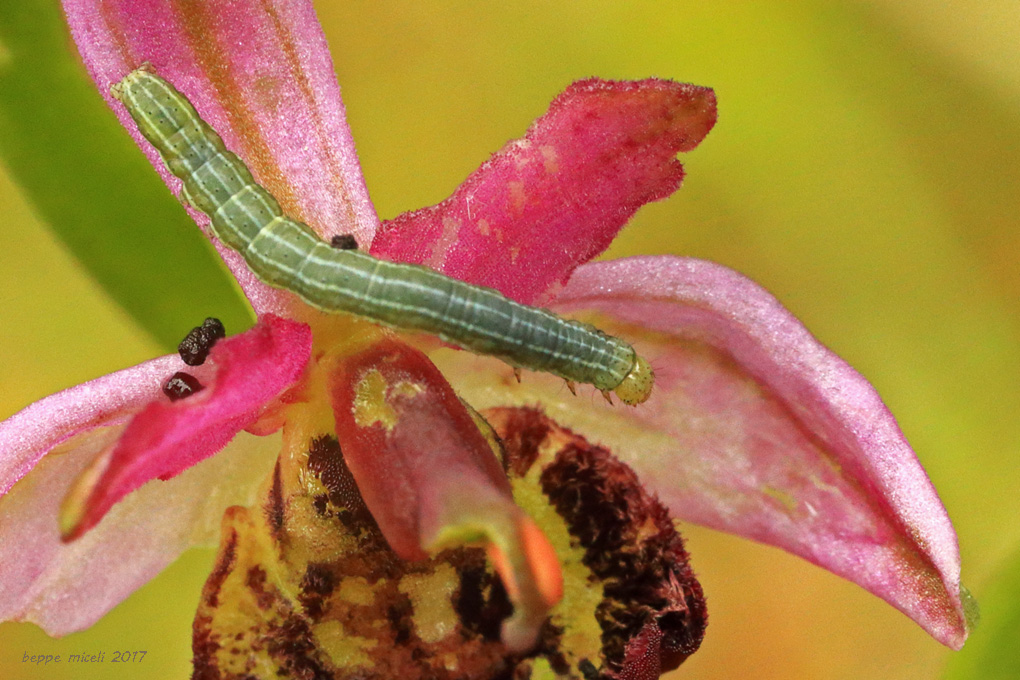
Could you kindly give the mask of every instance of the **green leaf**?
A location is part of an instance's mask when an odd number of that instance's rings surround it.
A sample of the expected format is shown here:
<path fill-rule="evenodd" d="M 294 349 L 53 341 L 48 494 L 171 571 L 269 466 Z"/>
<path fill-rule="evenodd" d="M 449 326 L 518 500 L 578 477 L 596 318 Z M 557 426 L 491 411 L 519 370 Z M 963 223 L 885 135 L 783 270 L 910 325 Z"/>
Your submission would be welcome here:
<path fill-rule="evenodd" d="M 964 649 L 952 656 L 943 676 L 944 680 L 1014 680 L 1020 670 L 1020 579 L 1020 552 L 1016 552 L 1003 566 L 992 580 L 982 591 L 979 598 L 981 603 L 981 619 Z"/>
<path fill-rule="evenodd" d="M 208 241 L 177 202 L 101 98 L 78 59 L 58 6 L 54 0 L 22 0 L 0 4 L 0 157 L 42 217 L 87 270 L 118 304 L 161 344 L 171 351 L 187 331 L 208 315 L 220 318 L 231 333 L 251 326 L 253 316 L 235 282 Z"/>

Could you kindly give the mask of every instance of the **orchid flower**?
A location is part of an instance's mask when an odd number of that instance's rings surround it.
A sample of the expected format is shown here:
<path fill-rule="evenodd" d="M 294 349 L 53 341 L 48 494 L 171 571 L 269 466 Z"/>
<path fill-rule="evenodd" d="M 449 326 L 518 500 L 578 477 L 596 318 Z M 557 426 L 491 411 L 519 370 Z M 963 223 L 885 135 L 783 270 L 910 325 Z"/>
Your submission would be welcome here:
<path fill-rule="evenodd" d="M 527 374 L 519 385 L 505 365 L 417 336 L 398 335 L 367 322 L 319 312 L 256 279 L 238 254 L 215 243 L 259 317 L 256 327 L 216 343 L 204 365 L 188 368 L 177 355 L 161 357 L 47 397 L 0 424 L 0 617 L 36 622 L 54 636 L 86 628 L 192 545 L 210 542 L 227 507 L 283 498 L 288 461 L 311 461 L 335 441 L 360 499 L 385 541 L 374 544 L 408 562 L 445 559 L 460 546 L 483 545 L 514 608 L 499 637 L 511 653 L 526 653 L 544 634 L 546 620 L 574 586 L 563 542 L 517 491 L 530 469 L 520 458 L 538 442 L 555 442 L 554 450 L 583 451 L 635 500 L 629 519 L 669 525 L 665 514 L 780 547 L 869 589 L 910 617 L 941 643 L 959 649 L 968 634 L 955 533 L 935 491 L 888 410 L 865 379 L 824 347 L 764 289 L 721 265 L 682 257 L 642 257 L 592 263 L 641 205 L 673 194 L 684 175 L 676 156 L 697 146 L 716 122 L 712 90 L 658 80 L 632 82 L 584 81 L 570 86 L 520 140 L 508 143 L 440 204 L 379 223 L 362 178 L 325 41 L 309 3 L 288 1 L 173 4 L 152 0 L 63 0 L 74 39 L 95 84 L 176 195 L 181 187 L 108 91 L 143 62 L 177 86 L 290 215 L 326 238 L 347 233 L 376 257 L 426 265 L 451 276 L 594 324 L 633 343 L 653 363 L 658 381 L 649 402 L 633 409 L 571 394 L 552 376 Z M 651 678 L 680 661 L 662 614 L 636 626 L 609 677 Z M 558 468 L 559 454 L 543 461 L 543 491 L 553 506 L 577 481 Z M 679 613 L 703 620 L 703 600 L 685 563 L 669 575 L 684 581 Z M 196 392 L 171 402 L 163 388 L 175 373 L 188 373 Z M 672 537 L 662 554 L 681 563 L 687 556 Z M 497 461 L 493 433 L 499 434 L 506 459 Z M 209 219 L 188 209 L 204 230 Z"/>

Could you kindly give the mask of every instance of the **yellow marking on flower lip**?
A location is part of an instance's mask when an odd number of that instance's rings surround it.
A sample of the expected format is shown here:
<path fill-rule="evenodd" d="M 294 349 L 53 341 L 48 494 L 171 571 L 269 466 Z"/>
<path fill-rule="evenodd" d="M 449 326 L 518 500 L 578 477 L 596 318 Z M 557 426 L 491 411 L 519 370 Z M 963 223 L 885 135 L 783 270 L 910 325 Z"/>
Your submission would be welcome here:
<path fill-rule="evenodd" d="M 373 587 L 366 578 L 358 576 L 351 576 L 341 581 L 335 595 L 339 599 L 353 604 L 365 606 L 371 605 L 374 601 L 375 597 Z"/>
<path fill-rule="evenodd" d="M 338 667 L 372 667 L 372 658 L 369 653 L 378 646 L 379 640 L 349 634 L 340 621 L 331 620 L 313 625 L 311 630 L 314 641 L 329 657 L 331 662 Z"/>
<path fill-rule="evenodd" d="M 453 605 L 453 597 L 459 586 L 459 575 L 449 563 L 443 563 L 438 565 L 432 573 L 408 574 L 401 579 L 397 588 L 411 599 L 413 610 L 412 619 L 416 633 L 425 643 L 434 644 L 457 632 L 460 621 Z"/>
<path fill-rule="evenodd" d="M 556 454 L 558 449 L 548 441 L 544 441 L 539 451 L 539 458 L 524 477 L 516 477 L 511 481 L 514 499 L 539 525 L 552 546 L 565 583 L 562 599 L 550 612 L 550 622 L 563 629 L 562 647 L 570 651 L 568 658 L 574 665 L 579 658 L 599 658 L 601 629 L 594 614 L 599 604 L 605 599 L 604 585 L 592 581 L 592 570 L 584 564 L 585 551 L 571 535 L 565 521 L 542 491 L 540 481 L 542 470 Z"/>
<path fill-rule="evenodd" d="M 531 680 L 557 680 L 564 677 L 552 669 L 550 662 L 546 657 L 538 657 L 531 661 L 531 672 L 529 676 Z"/>

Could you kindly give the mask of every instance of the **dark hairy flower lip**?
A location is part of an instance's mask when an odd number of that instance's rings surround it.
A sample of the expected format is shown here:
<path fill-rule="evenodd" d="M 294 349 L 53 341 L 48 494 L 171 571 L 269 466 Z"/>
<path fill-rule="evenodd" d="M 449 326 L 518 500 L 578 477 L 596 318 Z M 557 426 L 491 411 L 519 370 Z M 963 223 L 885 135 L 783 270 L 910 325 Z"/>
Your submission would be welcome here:
<path fill-rule="evenodd" d="M 681 539 L 664 507 L 643 490 L 637 476 L 608 452 L 561 427 L 538 410 L 505 408 L 485 412 L 502 444 L 504 464 L 512 483 L 529 483 L 569 531 L 570 549 L 582 553 L 584 588 L 600 594 L 594 605 L 582 613 L 554 608 L 533 650 L 514 654 L 501 644 L 501 623 L 513 612 L 507 593 L 482 549 L 469 547 L 444 550 L 424 560 L 403 561 L 392 552 L 363 502 L 335 435 L 312 438 L 298 472 L 281 459 L 264 488 L 263 499 L 251 509 L 233 508 L 226 513 L 219 560 L 207 583 L 194 625 L 195 678 L 243 678 L 254 658 L 267 659 L 279 671 L 313 670 L 322 677 L 518 680 L 539 674 L 541 665 L 561 676 L 582 680 L 651 680 L 678 665 L 698 647 L 704 632 L 705 608 L 700 588 L 689 567 Z M 341 640 L 363 651 L 360 657 L 335 656 Z M 584 649 L 573 648 L 579 631 L 592 633 Z M 528 474 L 537 464 L 540 474 Z"/>
<path fill-rule="evenodd" d="M 507 457 L 504 463 L 513 476 L 524 476 L 535 463 L 543 467 L 539 478 L 542 491 L 567 525 L 571 535 L 584 551 L 583 563 L 591 570 L 590 584 L 603 586 L 604 598 L 595 615 L 602 630 L 603 678 L 630 678 L 640 655 L 651 656 L 650 678 L 677 667 L 701 645 L 708 617 L 702 590 L 689 565 L 689 557 L 667 509 L 645 489 L 635 473 L 608 451 L 561 427 L 535 408 L 496 408 L 484 412 L 504 441 Z"/>

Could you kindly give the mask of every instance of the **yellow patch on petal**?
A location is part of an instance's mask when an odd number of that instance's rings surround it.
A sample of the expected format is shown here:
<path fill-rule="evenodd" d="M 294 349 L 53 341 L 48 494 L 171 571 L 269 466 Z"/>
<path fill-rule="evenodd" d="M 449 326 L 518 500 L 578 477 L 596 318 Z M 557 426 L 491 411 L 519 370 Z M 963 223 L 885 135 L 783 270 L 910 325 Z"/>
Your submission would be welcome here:
<path fill-rule="evenodd" d="M 98 428 L 74 438 L 76 446 L 101 448 L 100 452 L 75 480 L 62 501 L 58 517 L 58 526 L 62 539 L 67 540 L 76 534 L 88 508 L 88 502 L 109 465 L 118 438 L 124 426 Z M 67 450 L 57 446 L 49 455 L 59 455 Z"/>
<path fill-rule="evenodd" d="M 388 396 L 391 400 L 396 397 L 413 398 L 425 392 L 425 388 L 421 385 L 417 383 L 406 381 L 395 384 Z"/>
<path fill-rule="evenodd" d="M 398 398 L 412 399 L 425 392 L 425 387 L 413 382 L 402 381 L 390 386 L 380 371 L 370 369 L 356 385 L 356 395 L 354 403 L 354 415 L 356 424 L 360 427 L 369 427 L 379 424 L 389 431 L 397 424 L 397 413 L 391 401 Z"/>
<path fill-rule="evenodd" d="M 381 373 L 375 369 L 367 372 L 357 384 L 354 408 L 355 423 L 360 427 L 370 427 L 376 424 L 382 425 L 385 429 L 390 430 L 396 425 L 397 415 L 395 411 L 386 400 L 387 391 L 389 386 Z"/>
<path fill-rule="evenodd" d="M 767 496 L 779 502 L 788 513 L 793 514 L 797 509 L 798 503 L 795 497 L 789 492 L 779 488 L 767 485 L 762 488 L 762 492 Z"/>

